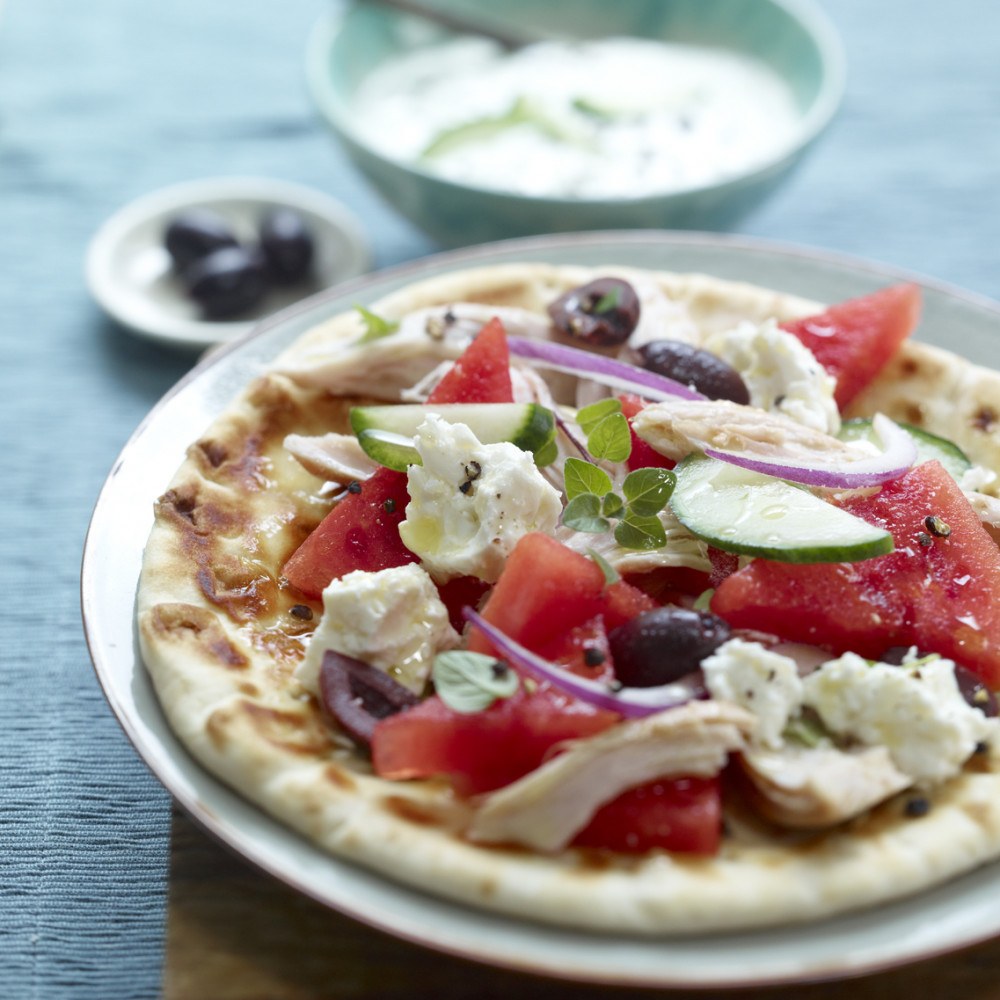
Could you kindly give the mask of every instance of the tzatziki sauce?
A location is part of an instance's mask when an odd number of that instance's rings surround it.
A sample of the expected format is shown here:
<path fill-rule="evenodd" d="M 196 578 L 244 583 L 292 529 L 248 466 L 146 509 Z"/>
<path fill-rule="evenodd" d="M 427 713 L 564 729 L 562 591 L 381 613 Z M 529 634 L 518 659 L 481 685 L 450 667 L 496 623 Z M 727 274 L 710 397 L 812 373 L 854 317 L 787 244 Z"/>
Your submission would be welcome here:
<path fill-rule="evenodd" d="M 376 68 L 363 80 L 355 96 L 352 115 L 357 135 L 383 155 L 463 184 L 536 196 L 597 199 L 631 198 L 678 191 L 721 181 L 760 165 L 792 143 L 801 119 L 790 87 L 766 63 L 730 50 L 631 38 L 615 38 L 584 42 L 541 42 L 510 53 L 488 39 L 461 37 L 451 42 L 419 49 Z"/>

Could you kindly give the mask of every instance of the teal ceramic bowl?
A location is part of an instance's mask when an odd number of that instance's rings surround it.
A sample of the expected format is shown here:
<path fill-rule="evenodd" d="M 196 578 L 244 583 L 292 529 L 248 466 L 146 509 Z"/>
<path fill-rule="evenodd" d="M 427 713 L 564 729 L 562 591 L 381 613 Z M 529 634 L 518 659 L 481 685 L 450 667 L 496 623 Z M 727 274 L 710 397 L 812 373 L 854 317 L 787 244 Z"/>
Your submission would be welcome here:
<path fill-rule="evenodd" d="M 632 228 L 721 230 L 730 227 L 777 188 L 829 124 L 839 104 L 844 86 L 844 57 L 839 37 L 820 8 L 810 0 L 594 0 L 448 0 L 447 8 L 484 16 L 516 26 L 528 25 L 551 36 L 567 30 L 576 38 L 627 36 L 726 48 L 761 59 L 789 84 L 801 118 L 797 134 L 768 160 L 743 174 L 718 182 L 634 198 L 591 199 L 540 197 L 498 191 L 443 179 L 414 164 L 391 160 L 365 143 L 353 115 L 353 98 L 362 80 L 377 66 L 424 45 L 441 42 L 451 37 L 446 29 L 372 3 L 345 4 L 328 13 L 313 30 L 307 53 L 307 81 L 318 109 L 361 171 L 388 202 L 444 247 L 455 247 L 532 234 Z"/>

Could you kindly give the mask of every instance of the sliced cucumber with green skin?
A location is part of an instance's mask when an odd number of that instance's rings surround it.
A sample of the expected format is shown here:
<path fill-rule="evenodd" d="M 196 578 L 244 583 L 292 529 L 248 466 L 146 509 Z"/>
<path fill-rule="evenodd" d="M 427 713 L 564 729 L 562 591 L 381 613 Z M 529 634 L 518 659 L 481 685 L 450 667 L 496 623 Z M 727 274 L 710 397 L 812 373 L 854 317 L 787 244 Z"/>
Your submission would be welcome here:
<path fill-rule="evenodd" d="M 958 480 L 972 467 L 972 463 L 961 449 L 951 441 L 911 425 L 896 421 L 899 427 L 907 431 L 914 440 L 917 448 L 917 464 L 936 459 L 954 479 Z M 843 422 L 838 437 L 844 441 L 868 441 L 882 448 L 872 428 L 872 420 L 868 418 L 858 418 Z"/>
<path fill-rule="evenodd" d="M 409 404 L 354 407 L 350 413 L 351 426 L 366 454 L 380 465 L 402 472 L 410 465 L 422 463 L 413 441 L 417 429 L 430 412 L 451 423 L 462 423 L 469 427 L 482 444 L 510 442 L 533 455 L 553 440 L 556 430 L 555 418 L 551 411 L 537 403 L 456 403 L 452 404 Z"/>
<path fill-rule="evenodd" d="M 857 562 L 893 551 L 892 535 L 792 484 L 698 454 L 686 456 L 674 469 L 678 481 L 669 503 L 679 521 L 694 534 L 723 551 L 795 563 Z"/>

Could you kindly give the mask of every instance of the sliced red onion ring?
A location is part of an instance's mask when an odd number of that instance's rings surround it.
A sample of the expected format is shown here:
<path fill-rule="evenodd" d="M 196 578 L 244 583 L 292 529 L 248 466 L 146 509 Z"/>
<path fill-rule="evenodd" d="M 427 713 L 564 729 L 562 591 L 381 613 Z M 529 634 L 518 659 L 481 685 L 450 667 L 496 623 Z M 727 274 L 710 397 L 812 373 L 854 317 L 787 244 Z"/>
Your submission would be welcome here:
<path fill-rule="evenodd" d="M 695 400 L 705 400 L 705 396 L 688 386 L 650 371 L 595 353 L 555 343 L 507 335 L 507 341 L 512 355 L 545 367 L 571 374 L 585 376 L 608 386 L 640 395 L 647 399 L 658 400 L 678 397 Z"/>
<path fill-rule="evenodd" d="M 549 662 L 521 645 L 467 606 L 463 608 L 463 616 L 483 633 L 501 655 L 513 665 L 522 668 L 537 679 L 548 682 L 568 694 L 599 708 L 618 713 L 627 718 L 640 718 L 683 705 L 696 697 L 696 687 L 681 680 L 671 684 L 647 688 L 622 687 L 616 691 L 604 684 L 582 678 Z"/>
<path fill-rule="evenodd" d="M 824 459 L 820 454 L 812 461 L 780 456 L 766 457 L 705 448 L 705 455 L 750 470 L 793 482 L 814 486 L 847 489 L 878 485 L 899 477 L 911 467 L 917 457 L 916 442 L 906 431 L 884 415 L 878 413 L 873 420 L 873 428 L 883 446 L 883 452 L 876 456 L 844 461 L 843 456 Z"/>

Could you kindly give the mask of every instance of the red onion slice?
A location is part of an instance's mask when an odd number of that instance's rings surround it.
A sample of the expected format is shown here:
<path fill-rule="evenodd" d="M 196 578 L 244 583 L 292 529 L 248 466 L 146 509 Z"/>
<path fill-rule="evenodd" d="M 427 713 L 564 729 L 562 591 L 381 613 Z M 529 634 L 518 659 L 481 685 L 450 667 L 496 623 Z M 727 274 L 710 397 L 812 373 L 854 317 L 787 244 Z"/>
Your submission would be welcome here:
<path fill-rule="evenodd" d="M 547 341 L 542 341 L 507 335 L 507 342 L 512 355 L 540 366 L 575 375 L 588 377 L 607 386 L 634 393 L 652 401 L 677 397 L 694 400 L 705 400 L 705 396 L 688 386 L 650 371 L 595 353 Z"/>
<path fill-rule="evenodd" d="M 627 718 L 640 718 L 683 705 L 696 697 L 696 682 L 686 683 L 684 679 L 671 684 L 647 688 L 622 687 L 616 691 L 604 684 L 582 678 L 551 663 L 527 649 L 487 621 L 470 607 L 465 607 L 462 614 L 472 625 L 480 629 L 502 656 L 513 665 L 521 668 L 539 680 L 546 681 L 573 697 L 599 708 L 618 713 Z"/>
<path fill-rule="evenodd" d="M 906 431 L 884 415 L 878 413 L 873 420 L 873 428 L 884 448 L 880 455 L 845 461 L 842 456 L 824 459 L 820 454 L 814 461 L 806 461 L 796 457 L 766 457 L 706 448 L 705 455 L 737 466 L 781 479 L 812 486 L 847 489 L 875 486 L 899 477 L 912 466 L 917 457 L 916 442 Z"/>

